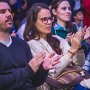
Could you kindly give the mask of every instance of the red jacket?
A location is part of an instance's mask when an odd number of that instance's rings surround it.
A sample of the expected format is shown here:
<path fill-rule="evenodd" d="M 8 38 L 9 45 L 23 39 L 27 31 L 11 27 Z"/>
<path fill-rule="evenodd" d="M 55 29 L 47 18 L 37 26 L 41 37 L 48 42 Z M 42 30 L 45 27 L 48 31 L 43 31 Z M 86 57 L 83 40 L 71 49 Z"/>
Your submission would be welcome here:
<path fill-rule="evenodd" d="M 90 0 L 83 0 L 83 4 L 84 12 L 84 25 L 90 26 Z"/>

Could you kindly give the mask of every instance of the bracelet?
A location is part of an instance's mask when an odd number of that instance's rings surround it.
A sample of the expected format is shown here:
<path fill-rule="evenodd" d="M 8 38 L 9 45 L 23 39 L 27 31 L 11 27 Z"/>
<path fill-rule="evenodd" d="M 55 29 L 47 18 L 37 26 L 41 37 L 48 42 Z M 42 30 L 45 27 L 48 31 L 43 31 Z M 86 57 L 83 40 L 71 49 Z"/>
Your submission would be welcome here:
<path fill-rule="evenodd" d="M 67 51 L 73 55 L 75 55 L 75 53 L 74 53 L 69 50 Z"/>

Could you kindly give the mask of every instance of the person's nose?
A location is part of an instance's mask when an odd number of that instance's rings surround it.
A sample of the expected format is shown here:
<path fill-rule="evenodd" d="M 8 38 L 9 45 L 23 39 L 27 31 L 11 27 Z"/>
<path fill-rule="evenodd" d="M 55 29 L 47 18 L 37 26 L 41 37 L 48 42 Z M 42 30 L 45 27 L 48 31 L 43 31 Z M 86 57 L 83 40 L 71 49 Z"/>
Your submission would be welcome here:
<path fill-rule="evenodd" d="M 48 19 L 48 24 L 51 24 L 52 22 L 52 20 Z"/>
<path fill-rule="evenodd" d="M 68 7 L 67 9 L 67 13 L 71 14 L 71 11 Z"/>
<path fill-rule="evenodd" d="M 12 17 L 12 13 L 8 10 L 6 12 L 6 16 L 8 17 Z"/>

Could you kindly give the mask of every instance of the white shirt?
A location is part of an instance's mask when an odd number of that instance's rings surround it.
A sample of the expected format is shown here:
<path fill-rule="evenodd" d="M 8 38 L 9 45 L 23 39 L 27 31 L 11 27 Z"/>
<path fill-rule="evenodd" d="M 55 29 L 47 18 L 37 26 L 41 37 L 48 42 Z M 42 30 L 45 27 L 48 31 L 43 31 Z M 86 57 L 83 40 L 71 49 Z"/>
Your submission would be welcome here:
<path fill-rule="evenodd" d="M 60 36 L 54 35 L 54 37 L 57 37 L 59 39 L 60 43 L 60 48 L 61 48 L 64 55 L 60 60 L 60 64 L 59 62 L 54 69 L 50 70 L 49 69 L 49 74 L 50 76 L 55 77 L 60 74 L 60 73 L 63 69 L 69 65 L 72 60 L 71 58 L 71 60 L 69 59 L 67 54 L 66 54 L 68 50 L 70 47 L 66 40 L 59 37 Z M 30 47 L 33 57 L 34 56 L 38 53 L 44 51 L 46 53 L 46 57 L 47 56 L 54 51 L 47 41 L 45 39 L 41 38 L 40 40 L 34 40 L 34 39 L 27 42 Z M 57 56 L 57 55 L 58 54 L 54 55 Z"/>

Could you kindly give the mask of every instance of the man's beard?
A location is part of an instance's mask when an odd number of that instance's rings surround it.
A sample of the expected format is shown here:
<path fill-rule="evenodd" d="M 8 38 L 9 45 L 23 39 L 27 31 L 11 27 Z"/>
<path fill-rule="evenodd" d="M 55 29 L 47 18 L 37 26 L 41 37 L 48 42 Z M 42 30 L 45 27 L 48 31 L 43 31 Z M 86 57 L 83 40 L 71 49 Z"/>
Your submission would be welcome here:
<path fill-rule="evenodd" d="M 0 32 L 5 33 L 9 33 L 10 31 L 10 29 L 1 29 Z"/>

